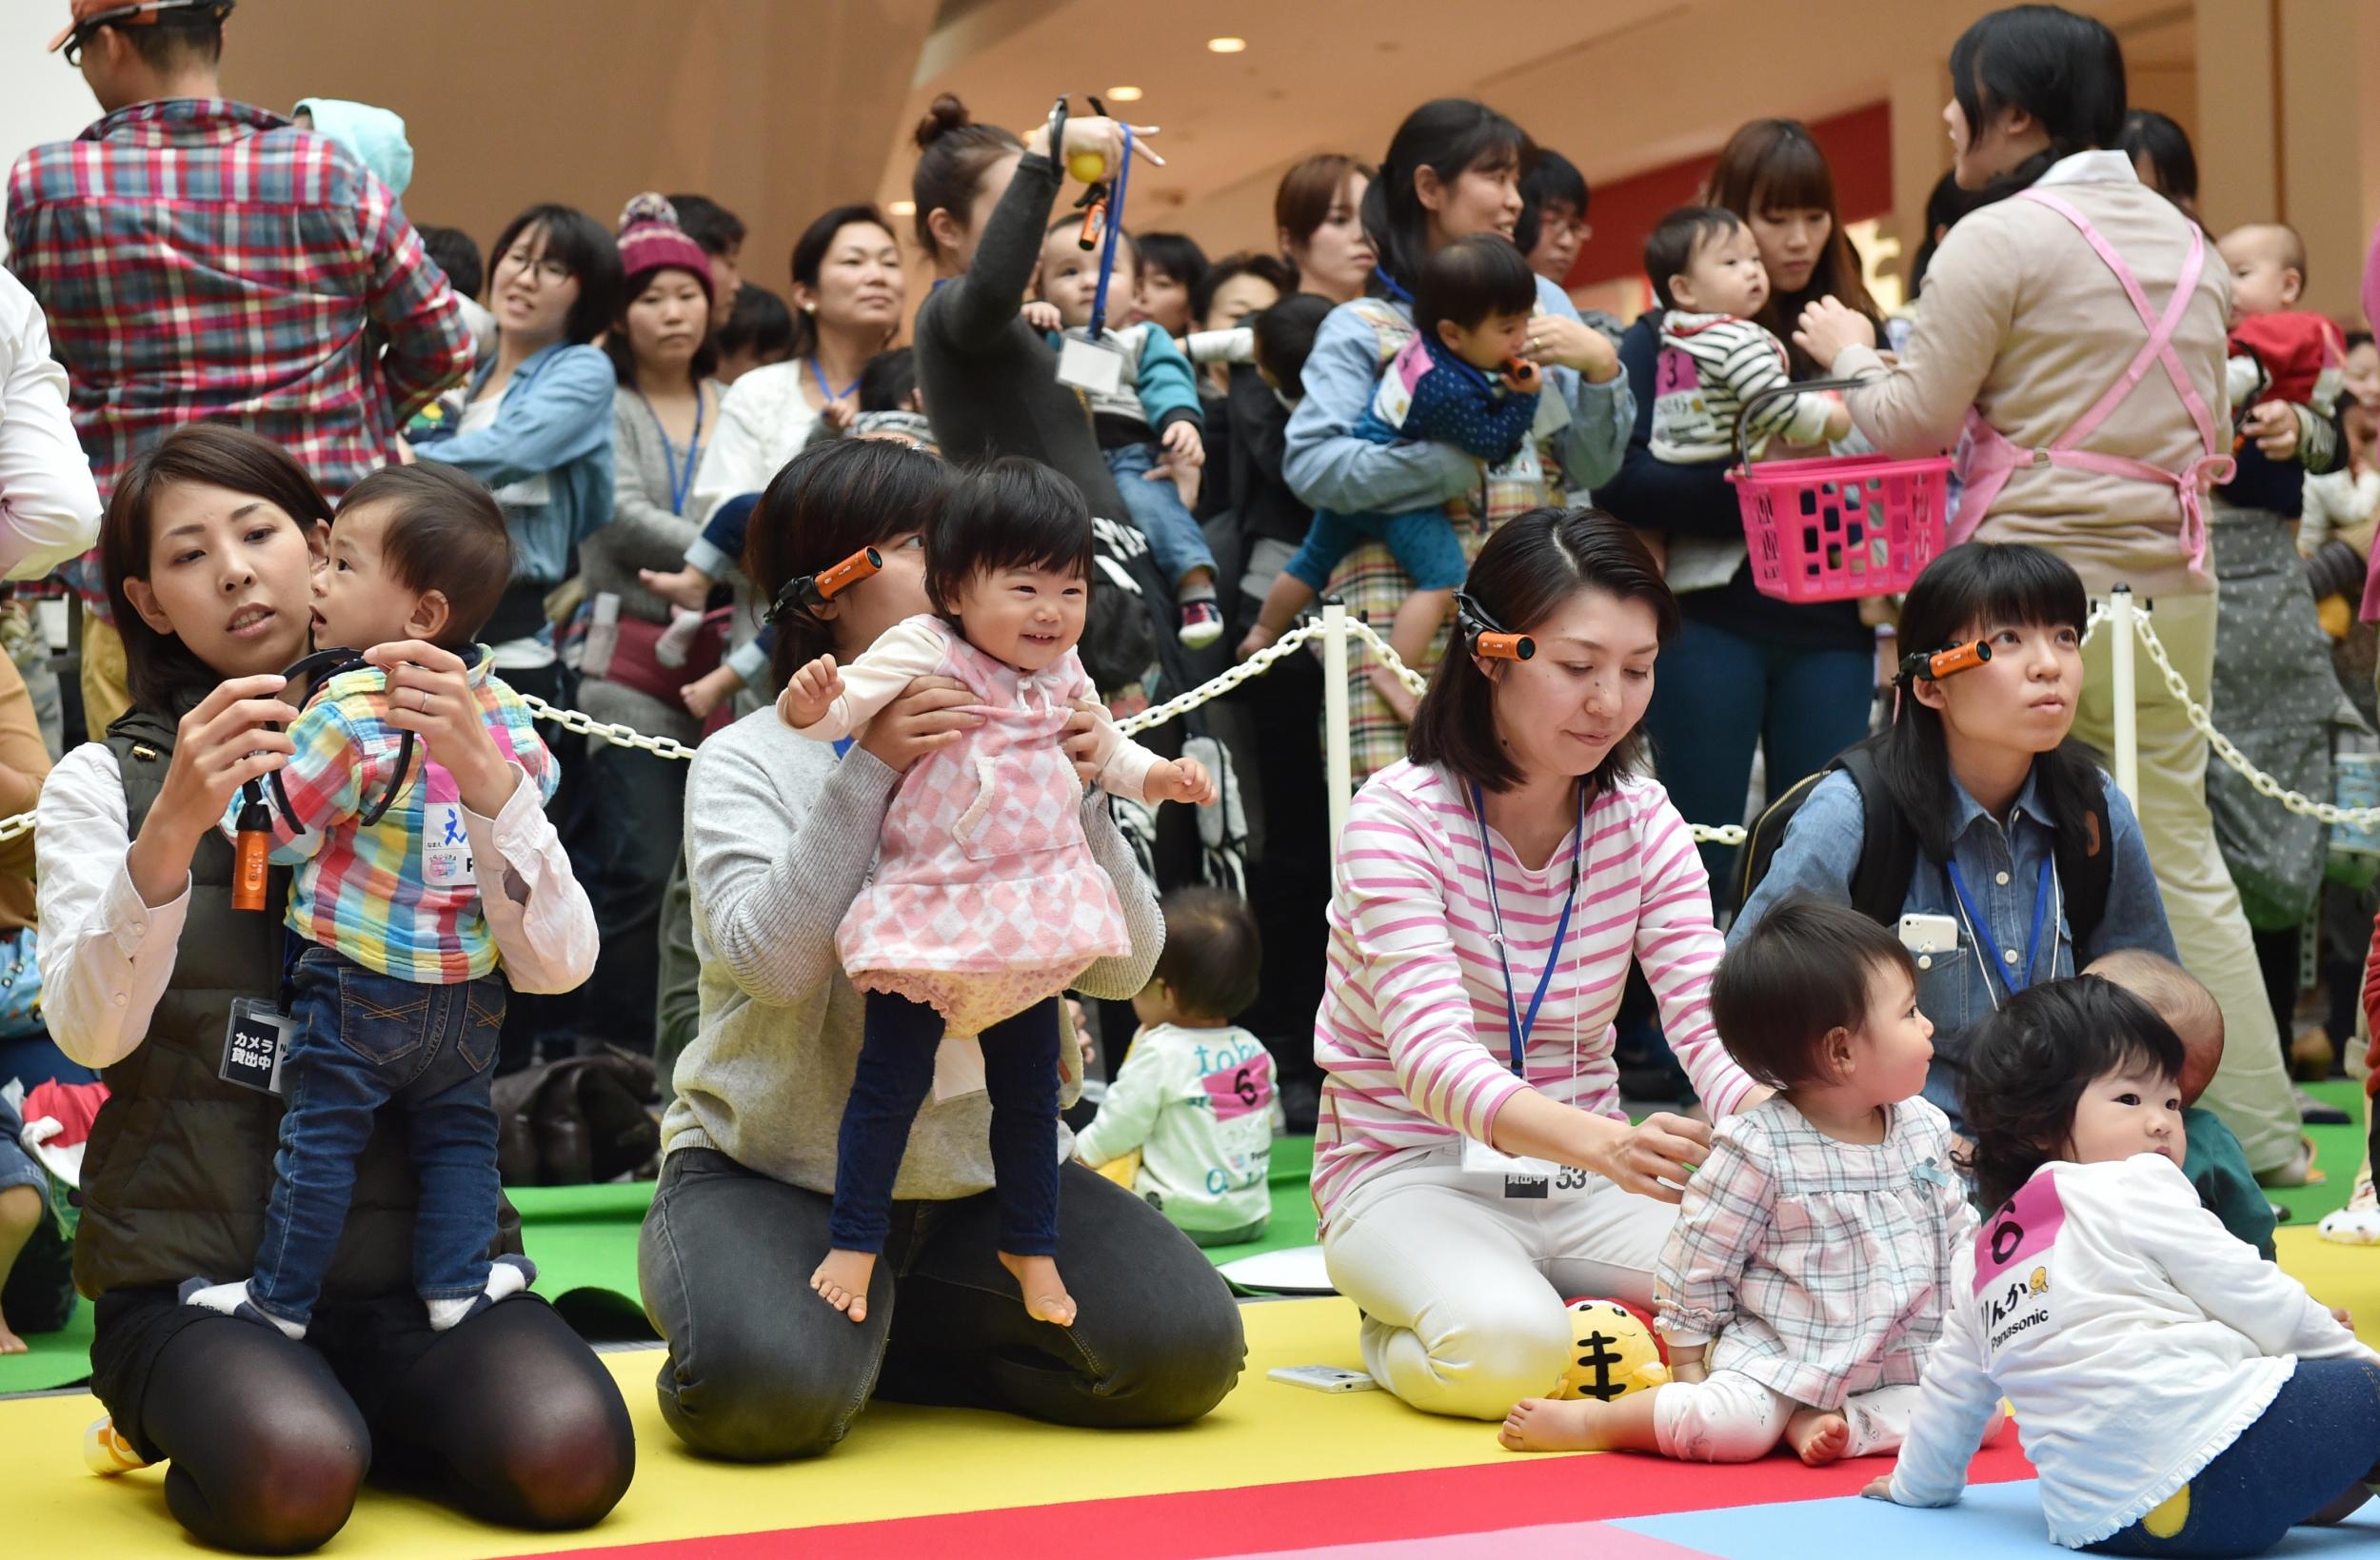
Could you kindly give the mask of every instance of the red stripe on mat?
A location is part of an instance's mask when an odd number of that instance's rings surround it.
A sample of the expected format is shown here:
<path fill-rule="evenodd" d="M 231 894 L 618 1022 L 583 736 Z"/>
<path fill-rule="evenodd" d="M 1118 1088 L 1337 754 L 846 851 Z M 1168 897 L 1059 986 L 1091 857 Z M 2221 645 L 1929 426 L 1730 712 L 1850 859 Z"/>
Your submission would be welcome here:
<path fill-rule="evenodd" d="M 805 1560 L 835 1556 L 965 1555 L 971 1560 L 1047 1555 L 1055 1534 L 1095 1535 L 1098 1549 L 1144 1560 L 1191 1560 L 1258 1551 L 1428 1537 L 1552 1524 L 1744 1507 L 1853 1495 L 1891 1465 L 1878 1457 L 1811 1471 L 1783 1456 L 1721 1468 L 1640 1455 L 1599 1458 L 1535 1457 L 1469 1467 L 1068 1503 L 558 1551 L 573 1560 L 653 1560 L 700 1555 L 705 1560 L 775 1560 L 795 1544 Z M 1971 1466 L 1970 1483 L 1998 1483 L 2034 1476 L 2011 1432 Z"/>

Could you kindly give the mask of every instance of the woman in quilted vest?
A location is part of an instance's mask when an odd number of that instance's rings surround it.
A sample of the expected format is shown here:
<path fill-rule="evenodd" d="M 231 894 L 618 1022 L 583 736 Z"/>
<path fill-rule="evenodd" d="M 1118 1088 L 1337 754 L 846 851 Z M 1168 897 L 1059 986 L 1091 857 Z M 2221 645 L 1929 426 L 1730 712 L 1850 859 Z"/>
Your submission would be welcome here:
<path fill-rule="evenodd" d="M 1443 504 L 1469 559 L 1504 521 L 1606 481 L 1617 470 L 1635 405 L 1610 342 L 1584 325 L 1562 289 L 1543 277 L 1525 351 L 1548 370 L 1539 419 L 1517 457 L 1493 469 L 1451 444 L 1380 445 L 1354 435 L 1386 365 L 1413 335 L 1410 286 L 1427 256 L 1449 243 L 1487 231 L 1511 236 L 1523 207 L 1517 182 L 1535 161 L 1537 148 L 1518 126 L 1480 102 L 1443 98 L 1423 105 L 1405 117 L 1361 202 L 1362 222 L 1378 261 L 1367 296 L 1337 307 L 1319 331 L 1303 373 L 1304 398 L 1290 420 L 1282 472 L 1303 504 L 1342 513 L 1390 513 Z M 1354 773 L 1358 781 L 1403 757 L 1412 698 L 1359 654 L 1351 657 Z M 1414 586 L 1381 543 L 1370 543 L 1352 551 L 1331 577 L 1330 588 L 1359 615 L 1383 627 Z M 1420 668 L 1426 672 L 1444 651 L 1443 628 Z"/>
<path fill-rule="evenodd" d="M 197 1540 L 225 1549 L 287 1554 L 318 1548 L 342 1528 L 367 1471 L 403 1471 L 478 1520 L 530 1529 L 584 1528 L 609 1512 L 630 1482 L 635 1452 L 625 1404 L 610 1375 L 541 1298 L 519 1294 L 444 1333 L 433 1333 L 411 1282 L 413 1181 L 399 1117 L 383 1117 L 358 1165 L 355 1195 L 314 1325 L 304 1341 L 175 1300 L 183 1277 L 247 1272 L 262 1237 L 282 1104 L 226 1062 L 233 1000 L 272 1000 L 283 983 L 282 871 L 272 872 L 263 914 L 233 908 L 233 852 L 216 827 L 234 791 L 286 762 L 297 707 L 279 672 L 309 650 L 311 567 L 323 557 L 329 507 L 299 464 L 270 442 L 214 425 L 190 425 L 136 459 L 120 479 L 99 538 L 103 567 L 126 642 L 133 706 L 102 741 L 82 745 L 55 766 L 40 800 L 37 837 L 46 1005 L 53 1039 L 75 1061 L 101 1069 L 111 1093 L 88 1139 L 74 1277 L 95 1305 L 92 1390 L 112 1415 L 109 1470 L 165 1460 L 167 1507 Z M 489 925 L 514 983 L 532 990 L 572 982 L 531 887 L 568 866 L 525 775 L 498 819 L 466 816 L 475 854 L 519 890 L 486 898 Z M 518 1217 L 505 1207 L 497 1243 L 518 1251 Z"/>
<path fill-rule="evenodd" d="M 2208 491 L 2233 470 L 2223 379 L 2229 292 L 2228 271 L 2198 227 L 2141 180 L 2118 143 L 2127 104 L 2122 49 L 2103 23 L 2051 7 L 2028 6 L 1986 14 L 1961 36 L 1951 56 L 1954 99 L 1945 109 L 1960 188 L 2016 190 L 1960 220 L 1933 257 L 1909 345 L 1890 367 L 1877 356 L 1869 324 L 1831 298 L 1809 306 L 1795 340 L 1835 375 L 1870 381 L 1848 397 L 1856 428 L 1888 454 L 1935 454 L 1962 444 L 1962 494 L 1950 539 L 2034 543 L 2067 560 L 2095 598 L 2123 583 L 2154 605 L 2154 628 L 2193 701 L 2206 701 L 2215 657 L 2215 582 L 2206 544 Z M 2181 960 L 2217 995 L 2230 1035 L 2224 1064 L 2205 1100 L 2234 1130 L 2257 1174 L 2272 1185 L 2303 1181 L 2307 1160 L 2248 923 L 2217 845 L 2204 786 L 2210 745 L 2145 657 L 2137 692 L 2141 820 Z M 2114 714 L 2107 631 L 2091 637 L 2074 735 L 2105 753 L 2112 748 Z"/>

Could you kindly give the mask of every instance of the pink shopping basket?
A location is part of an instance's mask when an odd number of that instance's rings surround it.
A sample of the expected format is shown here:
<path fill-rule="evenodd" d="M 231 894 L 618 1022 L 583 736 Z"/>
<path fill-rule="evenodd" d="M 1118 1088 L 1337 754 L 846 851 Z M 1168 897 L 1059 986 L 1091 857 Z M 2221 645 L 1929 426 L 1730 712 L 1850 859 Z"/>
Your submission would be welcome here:
<path fill-rule="evenodd" d="M 1907 459 L 1872 455 L 1754 463 L 1740 460 L 1726 475 L 1736 487 L 1755 584 L 1764 595 L 1790 602 L 1813 603 L 1904 592 L 1943 547 L 1947 523 L 1947 477 L 1953 463 L 1948 456 Z M 1823 381 L 1794 385 L 1753 398 L 1737 420 L 1738 450 L 1745 422 L 1762 402 L 1776 395 L 1850 386 L 1854 381 Z"/>

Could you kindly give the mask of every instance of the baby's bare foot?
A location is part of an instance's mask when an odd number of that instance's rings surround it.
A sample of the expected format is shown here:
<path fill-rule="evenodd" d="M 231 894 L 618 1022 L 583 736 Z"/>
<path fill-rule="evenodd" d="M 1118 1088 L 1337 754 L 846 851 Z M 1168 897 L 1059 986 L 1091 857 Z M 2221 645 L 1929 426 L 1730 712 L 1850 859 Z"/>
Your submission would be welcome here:
<path fill-rule="evenodd" d="M 704 609 L 713 583 L 708 577 L 691 568 L 677 571 L 666 572 L 648 569 L 639 569 L 640 579 L 646 588 L 676 605 L 693 611 Z"/>
<path fill-rule="evenodd" d="M 844 1313 L 854 1324 L 863 1322 L 867 1313 L 867 1292 L 876 1259 L 873 1254 L 834 1249 L 820 1265 L 811 1277 L 810 1287 L 836 1310 Z"/>
<path fill-rule="evenodd" d="M 1785 1439 L 1807 1466 L 1815 1467 L 1824 1466 L 1841 1458 L 1848 1449 L 1850 1431 L 1847 1421 L 1839 1412 L 1800 1406 L 1790 1417 L 1784 1433 Z"/>
<path fill-rule="evenodd" d="M 1063 1283 L 1052 1256 L 1023 1256 L 999 1252 L 999 1260 L 1018 1281 L 1029 1316 L 1061 1327 L 1072 1326 L 1079 1310 Z"/>
<path fill-rule="evenodd" d="M 24 1340 L 8 1328 L 4 1320 L 0 1320 L 0 1355 L 16 1354 L 29 1353 L 29 1347 Z"/>
<path fill-rule="evenodd" d="M 1569 1401 L 1534 1398 L 1521 1400 L 1510 1411 L 1497 1437 L 1506 1450 L 1524 1451 L 1592 1451 L 1606 1449 L 1598 1429 L 1607 1405 L 1591 1399 Z"/>

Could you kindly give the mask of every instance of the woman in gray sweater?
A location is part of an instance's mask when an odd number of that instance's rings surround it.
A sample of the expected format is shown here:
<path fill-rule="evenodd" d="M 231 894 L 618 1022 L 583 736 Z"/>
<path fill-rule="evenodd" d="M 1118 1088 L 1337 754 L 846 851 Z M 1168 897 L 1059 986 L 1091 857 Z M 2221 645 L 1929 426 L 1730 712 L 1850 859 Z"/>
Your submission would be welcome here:
<path fill-rule="evenodd" d="M 1060 1225 L 1082 1320 L 1065 1329 L 1032 1320 L 996 1254 L 987 1097 L 979 1091 L 928 1100 L 915 1117 L 896 1185 L 891 1234 L 859 1325 L 808 1295 L 808 1277 L 827 1251 L 838 1130 L 862 1042 L 863 998 L 840 967 L 835 929 L 869 874 L 887 806 L 908 765 L 976 722 L 956 681 L 920 679 L 842 753 L 797 736 L 770 707 L 742 720 L 703 745 L 688 785 L 685 836 L 702 988 L 703 1027 L 677 1062 L 661 1179 L 640 1243 L 640 1283 L 645 1308 L 670 1347 L 658 1387 L 664 1419 L 699 1454 L 769 1461 L 822 1452 L 841 1438 L 871 1395 L 999 1409 L 1070 1426 L 1141 1427 L 1181 1424 L 1202 1416 L 1233 1387 L 1244 1359 L 1244 1338 L 1229 1289 L 1184 1235 L 1128 1192 L 1071 1163 L 1062 1171 Z M 780 622 L 779 675 L 824 652 L 847 663 L 901 620 L 927 611 L 918 526 L 949 482 L 940 463 L 879 442 L 855 440 L 806 450 L 772 481 L 755 515 L 749 548 L 763 599 L 870 545 L 885 566 L 820 610 Z M 1094 964 L 1077 983 L 1089 996 L 1121 999 L 1145 986 L 1164 938 L 1156 900 L 1100 798 L 1084 802 L 1085 834 L 1123 905 L 1133 951 Z M 1051 1154 L 1069 1152 L 1062 1127 Z"/>

